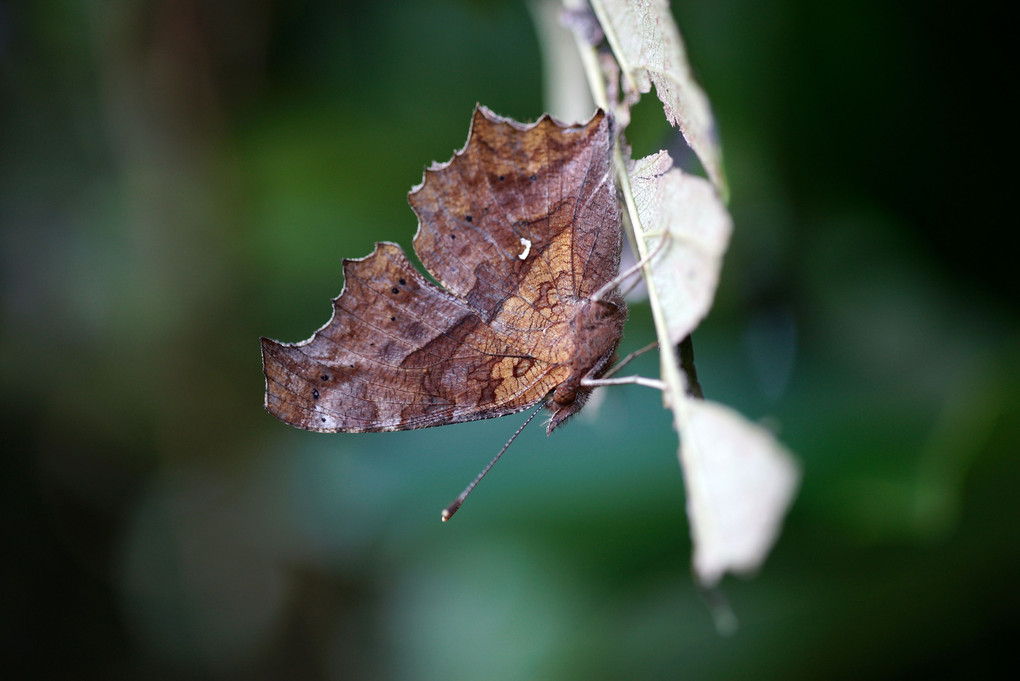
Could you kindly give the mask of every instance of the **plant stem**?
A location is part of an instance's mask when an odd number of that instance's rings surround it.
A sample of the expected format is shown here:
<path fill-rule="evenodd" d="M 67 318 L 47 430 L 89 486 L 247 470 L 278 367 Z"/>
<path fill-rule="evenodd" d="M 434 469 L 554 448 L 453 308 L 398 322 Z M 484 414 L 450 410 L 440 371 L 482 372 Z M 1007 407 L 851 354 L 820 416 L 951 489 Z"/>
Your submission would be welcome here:
<path fill-rule="evenodd" d="M 699 399 L 704 399 L 702 389 L 698 380 L 695 366 L 692 336 L 690 334 L 684 338 L 679 347 L 680 357 L 680 368 L 683 372 L 687 380 L 687 394 L 692 397 Z"/>

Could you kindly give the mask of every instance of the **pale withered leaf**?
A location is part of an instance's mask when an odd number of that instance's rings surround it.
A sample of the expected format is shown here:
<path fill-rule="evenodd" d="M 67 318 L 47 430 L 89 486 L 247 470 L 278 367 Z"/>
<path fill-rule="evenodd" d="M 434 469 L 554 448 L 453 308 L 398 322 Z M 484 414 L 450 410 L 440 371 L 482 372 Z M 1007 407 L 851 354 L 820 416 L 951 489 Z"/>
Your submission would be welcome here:
<path fill-rule="evenodd" d="M 710 401 L 689 398 L 685 402 L 686 421 L 681 427 L 680 457 L 685 477 L 688 510 L 694 547 L 694 567 L 700 581 L 708 587 L 717 583 L 726 572 L 750 574 L 761 565 L 776 539 L 783 519 L 798 485 L 800 472 L 795 460 L 768 430 L 747 420 L 732 409 Z"/>
<path fill-rule="evenodd" d="M 640 93 L 648 93 L 654 83 L 658 98 L 662 101 L 667 119 L 681 131 L 685 140 L 701 161 L 709 178 L 723 196 L 728 195 L 721 150 L 708 98 L 693 77 L 681 37 L 666 0 L 590 0 L 624 75 L 624 84 L 631 83 Z"/>
<path fill-rule="evenodd" d="M 641 225 L 650 251 L 657 250 L 661 238 L 668 240 L 653 262 L 652 278 L 657 290 L 668 329 L 669 340 L 674 346 L 689 335 L 708 312 L 714 299 L 723 257 L 732 231 L 732 220 L 712 186 L 702 178 L 684 173 L 674 166 L 668 152 L 660 152 L 636 161 L 630 167 L 630 182 Z"/>

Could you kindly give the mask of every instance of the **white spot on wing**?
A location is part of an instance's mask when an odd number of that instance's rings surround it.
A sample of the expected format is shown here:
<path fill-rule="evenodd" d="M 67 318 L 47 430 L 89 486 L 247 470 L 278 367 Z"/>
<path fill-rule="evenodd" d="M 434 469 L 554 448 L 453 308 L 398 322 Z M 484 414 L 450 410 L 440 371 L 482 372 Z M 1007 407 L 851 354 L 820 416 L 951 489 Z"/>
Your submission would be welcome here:
<path fill-rule="evenodd" d="M 524 237 L 520 238 L 520 242 L 524 249 L 518 256 L 522 261 L 526 259 L 530 253 L 532 242 Z"/>

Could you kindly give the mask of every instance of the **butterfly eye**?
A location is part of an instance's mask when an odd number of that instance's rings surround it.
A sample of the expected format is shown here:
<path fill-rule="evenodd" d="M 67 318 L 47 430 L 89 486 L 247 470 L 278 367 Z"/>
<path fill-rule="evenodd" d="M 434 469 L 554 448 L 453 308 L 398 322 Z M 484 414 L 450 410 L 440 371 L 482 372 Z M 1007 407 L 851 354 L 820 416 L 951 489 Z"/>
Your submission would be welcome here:
<path fill-rule="evenodd" d="M 557 404 L 562 406 L 570 404 L 574 402 L 576 398 L 576 391 L 572 388 L 560 385 L 556 388 L 553 395 L 553 401 Z"/>

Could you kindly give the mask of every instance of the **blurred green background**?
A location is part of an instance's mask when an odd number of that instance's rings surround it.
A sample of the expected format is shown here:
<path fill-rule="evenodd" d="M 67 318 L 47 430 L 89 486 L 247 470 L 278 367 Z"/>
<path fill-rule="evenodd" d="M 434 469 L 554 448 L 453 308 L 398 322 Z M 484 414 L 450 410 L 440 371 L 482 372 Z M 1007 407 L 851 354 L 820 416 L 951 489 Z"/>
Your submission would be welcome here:
<path fill-rule="evenodd" d="M 706 395 L 774 424 L 805 466 L 803 486 L 776 549 L 756 579 L 723 582 L 742 627 L 731 637 L 719 637 L 689 574 L 690 549 L 674 437 L 658 396 L 643 388 L 606 389 L 603 404 L 549 438 L 532 426 L 449 525 L 438 514 L 523 420 L 522 416 L 409 433 L 323 436 L 288 428 L 264 413 L 258 336 L 300 341 L 326 321 L 341 284 L 340 259 L 368 254 L 377 239 L 410 245 L 416 222 L 404 198 L 427 164 L 461 148 L 475 102 L 523 120 L 543 111 L 541 53 L 527 5 L 507 0 L 42 2 L 0 2 L 0 367 L 4 448 L 0 495 L 6 559 L 0 562 L 0 676 L 6 679 L 688 679 L 977 678 L 1017 664 L 1020 399 L 1020 280 L 1000 203 L 1010 193 L 1000 135 L 1010 111 L 988 70 L 1006 62 L 1004 32 L 970 9 L 943 13 L 928 3 L 696 0 L 673 3 L 696 73 L 713 101 L 725 149 L 736 228 L 714 312 L 694 337 Z M 654 97 L 644 98 L 629 136 L 640 154 L 668 144 Z M 629 351 L 653 338 L 647 307 L 636 304 L 623 345 Z M 637 368 L 654 374 L 652 356 Z"/>

